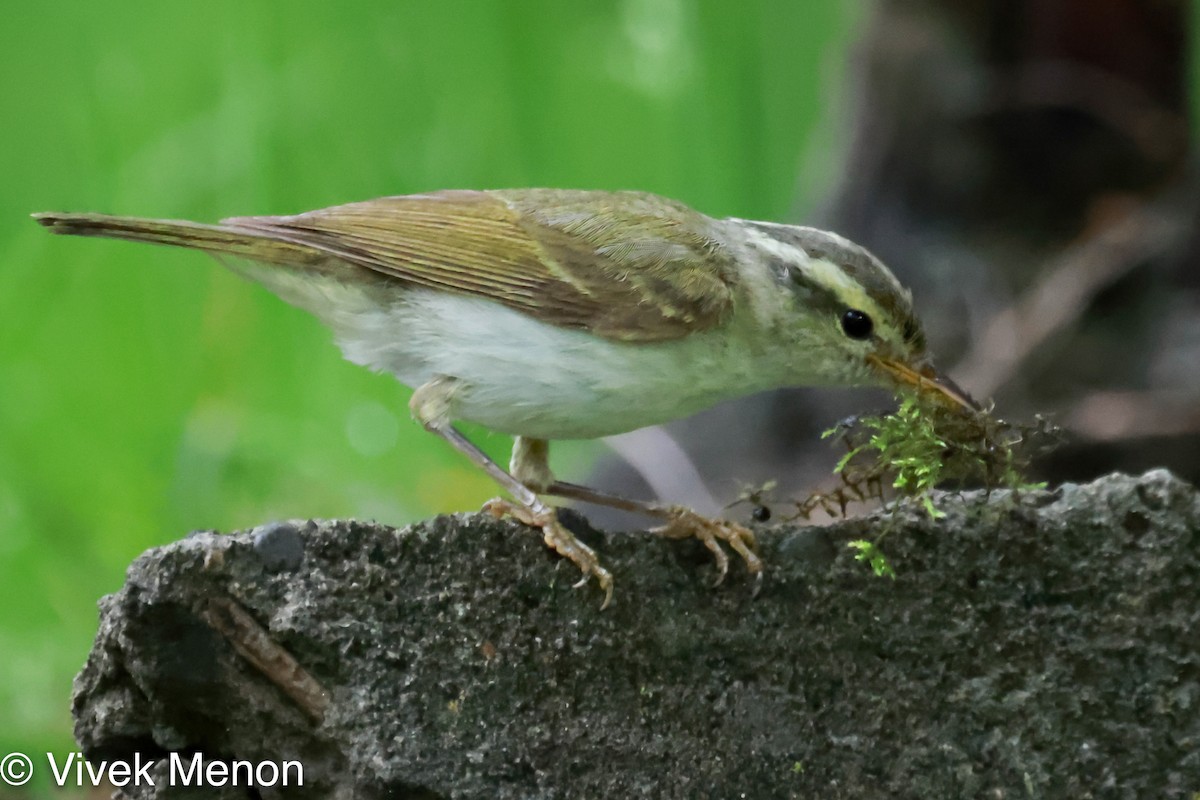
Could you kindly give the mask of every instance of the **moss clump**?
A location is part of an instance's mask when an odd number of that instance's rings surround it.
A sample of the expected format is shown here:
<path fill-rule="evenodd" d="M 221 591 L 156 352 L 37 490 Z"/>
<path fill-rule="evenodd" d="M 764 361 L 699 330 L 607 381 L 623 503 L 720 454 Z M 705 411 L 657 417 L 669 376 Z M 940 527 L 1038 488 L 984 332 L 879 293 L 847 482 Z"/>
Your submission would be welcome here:
<path fill-rule="evenodd" d="M 994 417 L 988 410 L 968 413 L 908 396 L 890 413 L 853 417 L 826 431 L 822 437 L 842 443 L 847 450 L 833 469 L 842 482 L 831 490 L 815 492 L 794 502 L 795 511 L 788 519 L 807 519 L 819 509 L 833 516 L 845 516 L 850 505 L 874 500 L 894 509 L 905 503 L 919 503 L 932 518 L 944 516 L 934 502 L 934 488 L 1011 489 L 1015 495 L 1045 487 L 1029 481 L 1025 474 L 1034 454 L 1058 443 L 1059 430 L 1040 417 L 1032 424 L 1016 424 Z M 879 545 L 887 530 L 875 539 L 850 542 L 858 559 L 870 565 L 875 574 L 896 577 Z M 768 508 L 765 500 L 774 484 L 743 490 L 738 502 L 749 502 L 758 508 Z"/>

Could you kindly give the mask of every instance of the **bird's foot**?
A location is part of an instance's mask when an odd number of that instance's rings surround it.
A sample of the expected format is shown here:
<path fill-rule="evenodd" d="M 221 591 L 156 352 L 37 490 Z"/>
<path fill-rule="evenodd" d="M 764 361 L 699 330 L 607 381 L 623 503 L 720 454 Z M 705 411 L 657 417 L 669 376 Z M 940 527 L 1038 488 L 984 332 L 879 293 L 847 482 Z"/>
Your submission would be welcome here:
<path fill-rule="evenodd" d="M 750 529 L 733 522 L 705 517 L 685 507 L 676 506 L 670 509 L 671 519 L 667 524 L 652 531 L 657 534 L 672 539 L 696 538 L 701 541 L 713 555 L 719 575 L 713 585 L 721 585 L 729 569 L 729 559 L 719 542 L 724 542 L 743 559 L 748 571 L 755 579 L 755 595 L 761 587 L 763 572 L 763 563 L 756 553 L 757 545 L 754 534 Z"/>
<path fill-rule="evenodd" d="M 576 565 L 584 575 L 574 586 L 578 588 L 586 584 L 593 576 L 605 595 L 601 610 L 611 605 L 613 590 L 613 580 L 610 572 L 602 566 L 595 552 L 561 524 L 554 509 L 540 511 L 496 497 L 485 504 L 482 510 L 498 518 L 511 517 L 530 527 L 541 528 L 546 545 Z"/>

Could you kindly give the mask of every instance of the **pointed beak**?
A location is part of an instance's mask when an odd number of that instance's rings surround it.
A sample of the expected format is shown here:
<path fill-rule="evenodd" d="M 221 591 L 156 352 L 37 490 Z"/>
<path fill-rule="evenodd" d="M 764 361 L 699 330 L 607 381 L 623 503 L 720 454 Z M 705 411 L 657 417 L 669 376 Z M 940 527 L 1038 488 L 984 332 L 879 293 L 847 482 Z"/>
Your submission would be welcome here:
<path fill-rule="evenodd" d="M 904 387 L 914 389 L 920 396 L 936 400 L 942 404 L 969 414 L 981 411 L 980 405 L 948 377 L 940 374 L 929 365 L 914 367 L 897 360 L 871 354 L 866 357 L 870 363 Z"/>

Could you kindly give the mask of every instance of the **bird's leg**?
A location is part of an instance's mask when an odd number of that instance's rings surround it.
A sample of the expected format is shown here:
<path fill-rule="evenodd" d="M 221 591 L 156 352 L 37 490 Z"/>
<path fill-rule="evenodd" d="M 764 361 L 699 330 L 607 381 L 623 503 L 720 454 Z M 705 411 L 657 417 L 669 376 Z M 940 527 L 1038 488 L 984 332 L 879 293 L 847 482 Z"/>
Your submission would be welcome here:
<path fill-rule="evenodd" d="M 520 436 L 516 436 L 509 466 L 510 475 L 535 493 L 541 493 L 549 486 L 554 483 L 555 479 L 550 469 L 548 460 L 549 444 L 547 440 Z"/>
<path fill-rule="evenodd" d="M 417 388 L 410 402 L 410 410 L 425 429 L 443 438 L 482 469 L 517 500 L 516 504 L 497 498 L 486 503 L 483 509 L 498 517 L 512 516 L 528 526 L 541 528 L 546 545 L 573 562 L 584 574 L 578 585 L 583 585 L 592 575 L 606 595 L 602 608 L 610 604 L 612 596 L 612 576 L 600 563 L 594 551 L 578 539 L 558 521 L 555 510 L 542 502 L 535 492 L 506 472 L 449 423 L 450 402 L 457 385 L 455 379 L 442 377 Z"/>
<path fill-rule="evenodd" d="M 728 572 L 728 557 L 719 544 L 722 540 L 743 559 L 749 572 L 755 576 L 756 588 L 762 584 L 763 563 L 756 553 L 756 541 L 752 530 L 733 522 L 705 517 L 686 507 L 634 500 L 618 495 L 567 482 L 553 481 L 540 491 L 545 494 L 611 507 L 630 512 L 639 513 L 666 520 L 666 524 L 651 531 L 671 539 L 698 538 L 712 553 L 717 566 L 718 577 L 714 585 L 720 584 Z"/>
<path fill-rule="evenodd" d="M 662 519 L 667 523 L 652 532 L 674 539 L 696 538 L 703 542 L 713 555 L 718 571 L 717 585 L 723 581 L 728 571 L 728 557 L 719 542 L 724 541 L 743 559 L 757 583 L 761 583 L 763 564 L 755 552 L 756 542 L 753 533 L 745 527 L 732 522 L 706 518 L 685 507 L 633 500 L 622 496 L 554 479 L 548 463 L 548 444 L 546 440 L 517 437 L 510 463 L 510 474 L 533 492 L 578 500 Z"/>

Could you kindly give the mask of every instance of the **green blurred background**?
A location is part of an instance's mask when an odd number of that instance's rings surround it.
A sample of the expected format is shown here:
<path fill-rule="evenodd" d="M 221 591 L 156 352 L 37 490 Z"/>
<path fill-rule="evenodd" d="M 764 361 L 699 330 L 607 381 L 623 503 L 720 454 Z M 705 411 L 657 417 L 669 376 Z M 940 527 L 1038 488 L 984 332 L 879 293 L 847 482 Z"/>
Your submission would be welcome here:
<path fill-rule="evenodd" d="M 0 33 L 0 177 L 0 601 L 0 752 L 70 751 L 69 687 L 90 646 L 98 597 L 119 587 L 125 566 L 142 551 L 198 529 L 236 530 L 275 518 L 358 516 L 399 524 L 437 512 L 472 509 L 496 492 L 487 479 L 408 420 L 406 388 L 344 362 L 320 324 L 197 254 L 123 243 L 53 238 L 27 218 L 35 210 L 74 210 L 213 220 L 227 215 L 289 213 L 342 202 L 442 188 L 540 186 L 648 190 L 676 197 L 714 215 L 791 219 L 829 187 L 843 105 L 845 53 L 863 8 L 854 2 L 623 0 L 615 2 L 228 2 L 12 4 Z M 554 465 L 565 475 L 583 476 L 599 444 L 558 447 Z M 490 452 L 506 458 L 508 439 L 473 431 Z"/>

